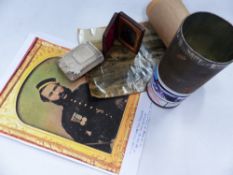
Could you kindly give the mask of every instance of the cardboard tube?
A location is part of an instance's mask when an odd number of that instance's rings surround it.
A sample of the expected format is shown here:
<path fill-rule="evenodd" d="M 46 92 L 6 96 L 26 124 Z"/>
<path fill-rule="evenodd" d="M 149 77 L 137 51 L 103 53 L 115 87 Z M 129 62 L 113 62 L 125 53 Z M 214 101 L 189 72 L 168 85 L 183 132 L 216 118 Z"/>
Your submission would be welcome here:
<path fill-rule="evenodd" d="M 181 0 L 154 0 L 150 2 L 150 3 L 147 7 L 147 14 L 150 22 L 154 29 L 158 34 L 163 41 L 166 46 L 168 46 L 171 42 L 175 34 L 183 20 L 190 14 L 184 5 Z"/>

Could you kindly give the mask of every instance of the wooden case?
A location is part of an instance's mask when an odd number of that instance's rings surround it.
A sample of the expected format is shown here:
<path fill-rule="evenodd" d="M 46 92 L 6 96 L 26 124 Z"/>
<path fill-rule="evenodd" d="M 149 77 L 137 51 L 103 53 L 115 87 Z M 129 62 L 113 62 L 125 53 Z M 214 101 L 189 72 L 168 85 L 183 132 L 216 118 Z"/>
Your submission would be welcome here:
<path fill-rule="evenodd" d="M 106 55 L 106 54 L 112 46 L 115 40 L 119 40 L 122 44 L 132 51 L 132 52 L 137 53 L 140 47 L 143 36 L 145 31 L 144 27 L 135 21 L 123 12 L 119 12 L 114 14 L 104 33 L 103 38 L 103 54 Z"/>

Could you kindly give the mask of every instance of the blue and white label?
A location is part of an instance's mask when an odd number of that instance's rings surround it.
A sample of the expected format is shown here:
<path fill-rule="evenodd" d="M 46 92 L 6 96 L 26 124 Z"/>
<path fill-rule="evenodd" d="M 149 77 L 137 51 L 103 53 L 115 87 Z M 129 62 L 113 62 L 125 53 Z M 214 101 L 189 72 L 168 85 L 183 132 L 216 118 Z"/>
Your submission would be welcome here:
<path fill-rule="evenodd" d="M 169 108 L 175 107 L 181 103 L 188 95 L 189 94 L 181 94 L 174 91 L 168 88 L 161 80 L 159 76 L 158 70 L 158 66 L 156 65 L 154 72 L 153 77 L 147 86 L 147 92 L 152 101 L 158 105 L 162 107 Z"/>

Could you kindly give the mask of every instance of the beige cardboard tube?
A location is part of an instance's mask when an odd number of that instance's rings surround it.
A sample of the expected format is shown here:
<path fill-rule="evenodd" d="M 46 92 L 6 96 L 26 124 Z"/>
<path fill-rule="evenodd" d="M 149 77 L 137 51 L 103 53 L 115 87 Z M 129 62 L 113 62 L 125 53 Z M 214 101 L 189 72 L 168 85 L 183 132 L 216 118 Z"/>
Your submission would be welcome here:
<path fill-rule="evenodd" d="M 153 27 L 165 44 L 167 46 L 169 45 L 173 38 L 180 25 L 184 19 L 185 18 L 190 14 L 184 5 L 181 0 L 154 0 L 150 2 L 150 3 L 147 7 L 147 14 L 150 22 Z"/>

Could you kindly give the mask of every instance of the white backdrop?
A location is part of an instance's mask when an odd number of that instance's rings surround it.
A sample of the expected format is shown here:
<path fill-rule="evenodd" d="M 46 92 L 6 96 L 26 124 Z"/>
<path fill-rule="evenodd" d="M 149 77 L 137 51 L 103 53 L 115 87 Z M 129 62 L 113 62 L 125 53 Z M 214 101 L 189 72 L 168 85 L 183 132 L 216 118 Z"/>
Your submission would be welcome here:
<path fill-rule="evenodd" d="M 151 119 L 140 165 L 138 175 L 170 175 L 233 175 L 233 104 L 231 101 L 233 98 L 233 65 L 231 65 L 223 71 L 204 86 L 194 93 L 177 108 L 169 110 L 162 109 L 155 106 L 153 107 Z M 77 27 L 86 28 L 102 26 L 106 26 L 114 12 L 122 10 L 137 21 L 143 21 L 147 20 L 146 14 L 145 10 L 149 0 L 76 0 L 69 0 L 65 1 L 59 0 L 42 0 L 38 1 L 22 0 L 0 0 L 0 79 L 29 33 L 38 32 L 47 33 L 76 44 L 76 31 Z M 47 175 L 54 174 L 58 175 L 69 174 L 77 174 L 82 175 L 86 174 L 79 169 L 81 165 L 20 143 L 0 136 L 0 175 L 27 175 L 31 174 L 38 175 Z M 201 11 L 208 11 L 213 12 L 227 19 L 233 24 L 233 0 L 183 0 L 190 12 Z"/>

